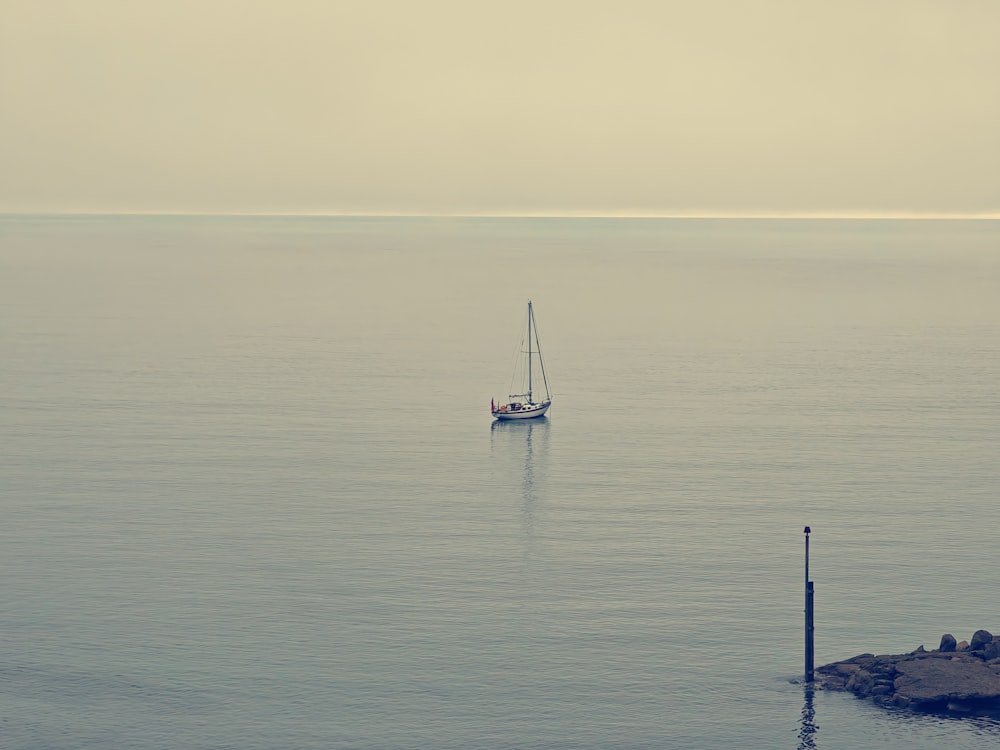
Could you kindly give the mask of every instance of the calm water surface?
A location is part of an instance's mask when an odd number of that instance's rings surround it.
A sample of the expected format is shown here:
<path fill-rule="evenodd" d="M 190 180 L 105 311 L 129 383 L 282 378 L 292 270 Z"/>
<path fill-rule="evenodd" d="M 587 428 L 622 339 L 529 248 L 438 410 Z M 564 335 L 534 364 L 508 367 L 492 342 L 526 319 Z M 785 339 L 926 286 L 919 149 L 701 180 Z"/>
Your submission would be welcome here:
<path fill-rule="evenodd" d="M 1000 723 L 885 712 L 841 694 L 806 694 L 801 686 L 803 525 L 812 526 L 811 570 L 817 591 L 817 662 L 936 645 L 942 633 L 1000 632 L 996 595 L 1000 422 L 1000 222 L 89 217 L 0 217 L 0 595 L 0 737 L 8 748 L 329 748 L 369 750 L 501 748 L 980 748 L 1000 742 Z M 488 400 L 505 395 L 528 298 L 533 300 L 555 402 L 546 420 L 490 424 Z"/>

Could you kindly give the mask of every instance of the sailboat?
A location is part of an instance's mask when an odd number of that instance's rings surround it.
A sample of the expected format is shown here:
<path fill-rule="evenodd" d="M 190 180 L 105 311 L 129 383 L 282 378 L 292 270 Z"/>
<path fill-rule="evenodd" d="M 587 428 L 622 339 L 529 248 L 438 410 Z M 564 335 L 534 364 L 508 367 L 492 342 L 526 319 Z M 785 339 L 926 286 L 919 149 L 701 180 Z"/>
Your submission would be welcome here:
<path fill-rule="evenodd" d="M 521 348 L 511 383 L 511 391 L 521 389 L 519 393 L 510 392 L 507 403 L 499 404 L 491 398 L 491 412 L 494 419 L 503 420 L 526 419 L 541 417 L 547 412 L 552 402 L 535 324 L 532 304 L 529 299 L 528 306 L 526 337 L 526 349 Z M 538 382 L 533 376 L 536 363 L 540 372 L 545 391 L 545 397 L 540 401 L 535 401 L 534 384 Z"/>

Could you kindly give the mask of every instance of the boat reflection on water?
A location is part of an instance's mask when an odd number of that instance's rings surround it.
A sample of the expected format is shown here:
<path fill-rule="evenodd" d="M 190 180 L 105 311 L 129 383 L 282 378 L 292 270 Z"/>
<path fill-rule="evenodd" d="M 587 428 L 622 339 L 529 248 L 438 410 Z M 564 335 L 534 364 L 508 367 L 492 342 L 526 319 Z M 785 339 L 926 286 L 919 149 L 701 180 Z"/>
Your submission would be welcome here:
<path fill-rule="evenodd" d="M 534 530 L 537 505 L 536 468 L 545 466 L 550 425 L 549 417 L 544 416 L 526 420 L 497 420 L 491 423 L 491 444 L 492 464 L 499 472 L 496 479 L 512 486 L 516 484 L 514 477 L 520 473 L 525 528 L 526 534 L 530 539 Z"/>
<path fill-rule="evenodd" d="M 533 428 L 540 427 L 549 424 L 549 419 L 546 415 L 528 420 L 496 420 L 491 423 L 491 430 L 496 431 L 504 431 L 519 432 L 530 436 Z"/>

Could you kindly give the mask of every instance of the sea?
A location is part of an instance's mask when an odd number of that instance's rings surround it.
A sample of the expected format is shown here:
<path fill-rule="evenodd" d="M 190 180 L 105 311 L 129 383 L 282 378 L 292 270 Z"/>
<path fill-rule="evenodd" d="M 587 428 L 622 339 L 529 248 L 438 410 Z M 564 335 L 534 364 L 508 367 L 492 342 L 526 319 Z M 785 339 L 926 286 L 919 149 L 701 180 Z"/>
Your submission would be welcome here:
<path fill-rule="evenodd" d="M 1000 551 L 1000 220 L 678 219 L 8 215 L 0 219 L 0 742 L 8 750 L 332 750 L 977 749 L 1000 744 L 1000 720 L 892 711 L 804 684 L 804 587 L 815 582 L 815 666 L 857 655 L 936 648 L 944 632 L 966 641 L 977 628 L 1000 633 L 997 575 Z M 505 397 L 531 299 L 554 404 L 544 419 L 493 423 L 488 405 Z"/>

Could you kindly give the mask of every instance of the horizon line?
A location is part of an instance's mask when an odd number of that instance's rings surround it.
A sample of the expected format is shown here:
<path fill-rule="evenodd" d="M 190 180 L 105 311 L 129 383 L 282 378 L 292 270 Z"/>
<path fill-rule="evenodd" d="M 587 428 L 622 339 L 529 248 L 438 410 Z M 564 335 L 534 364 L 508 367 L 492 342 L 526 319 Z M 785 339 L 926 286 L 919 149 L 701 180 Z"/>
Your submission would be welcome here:
<path fill-rule="evenodd" d="M 178 216 L 262 218 L 270 217 L 333 218 L 507 218 L 514 219 L 533 218 L 556 219 L 734 219 L 851 220 L 1000 220 L 1000 211 L 978 212 L 857 211 L 793 211 L 789 212 L 771 211 L 732 211 L 643 212 L 623 211 L 589 212 L 585 211 L 493 212 L 407 212 L 385 211 L 199 211 L 165 210 L 64 210 L 0 211 L 0 216 Z"/>

